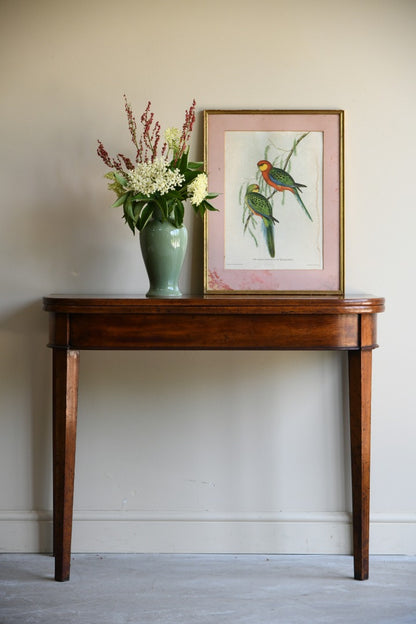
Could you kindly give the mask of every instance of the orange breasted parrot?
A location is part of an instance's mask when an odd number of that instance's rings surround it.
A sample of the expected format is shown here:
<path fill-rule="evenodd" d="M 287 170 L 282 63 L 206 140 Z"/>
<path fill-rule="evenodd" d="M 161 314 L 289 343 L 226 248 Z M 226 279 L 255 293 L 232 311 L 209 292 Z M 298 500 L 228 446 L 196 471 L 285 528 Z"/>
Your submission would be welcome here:
<path fill-rule="evenodd" d="M 299 191 L 301 192 L 301 187 L 307 187 L 303 184 L 295 182 L 291 175 L 284 170 L 273 166 L 268 160 L 262 160 L 257 163 L 258 168 L 259 168 L 266 183 L 278 191 L 289 191 L 293 193 L 305 212 L 309 219 L 313 221 L 311 216 L 300 196 Z"/>
<path fill-rule="evenodd" d="M 251 213 L 262 218 L 265 229 L 266 240 L 270 256 L 273 258 L 275 257 L 274 232 L 274 223 L 278 223 L 277 219 L 273 217 L 271 204 L 263 195 L 259 193 L 259 188 L 258 184 L 249 184 L 245 197 L 245 202 Z"/>

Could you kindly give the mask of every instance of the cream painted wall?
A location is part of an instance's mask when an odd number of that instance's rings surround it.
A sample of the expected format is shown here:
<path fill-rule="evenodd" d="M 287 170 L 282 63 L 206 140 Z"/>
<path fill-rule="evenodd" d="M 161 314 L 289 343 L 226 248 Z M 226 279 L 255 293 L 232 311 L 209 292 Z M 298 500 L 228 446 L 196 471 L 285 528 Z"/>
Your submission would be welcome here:
<path fill-rule="evenodd" d="M 111 150 L 123 150 L 128 141 L 121 95 L 126 92 L 138 115 L 149 98 L 164 125 L 179 124 L 193 97 L 197 98 L 198 118 L 192 147 L 195 158 L 202 158 L 202 109 L 207 108 L 343 108 L 346 116 L 346 290 L 386 296 L 387 308 L 379 323 L 380 349 L 374 353 L 371 552 L 416 553 L 416 437 L 413 322 L 416 299 L 414 283 L 416 102 L 415 57 L 416 3 L 412 0 L 300 0 L 296 2 L 231 0 L 132 1 L 2 0 L 0 7 L 1 292 L 0 305 L 0 551 L 47 551 L 51 549 L 50 513 L 51 501 L 50 354 L 47 349 L 47 315 L 41 311 L 41 296 L 50 292 L 141 293 L 148 286 L 137 243 L 114 210 L 103 178 L 104 170 L 95 153 L 97 137 Z M 73 548 L 78 551 L 313 552 L 351 552 L 347 403 L 342 378 L 345 358 L 335 353 L 82 353 Z M 189 216 L 191 243 L 182 280 L 183 292 L 202 291 L 202 224 Z"/>

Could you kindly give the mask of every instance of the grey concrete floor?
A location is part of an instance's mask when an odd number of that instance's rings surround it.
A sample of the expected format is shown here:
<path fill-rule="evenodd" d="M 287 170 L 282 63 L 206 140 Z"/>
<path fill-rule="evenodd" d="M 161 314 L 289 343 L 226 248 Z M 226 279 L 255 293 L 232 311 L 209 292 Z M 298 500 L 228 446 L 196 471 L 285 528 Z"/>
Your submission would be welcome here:
<path fill-rule="evenodd" d="M 347 624 L 351 622 L 370 624 L 416 624 L 416 557 L 372 557 L 370 561 L 370 580 L 356 582 L 352 577 L 352 557 L 336 556 L 192 555 L 73 555 L 70 582 L 58 583 L 53 580 L 53 558 L 46 555 L 21 555 L 1 554 L 0 559 L 0 624 L 224 624 L 315 624 Z"/>

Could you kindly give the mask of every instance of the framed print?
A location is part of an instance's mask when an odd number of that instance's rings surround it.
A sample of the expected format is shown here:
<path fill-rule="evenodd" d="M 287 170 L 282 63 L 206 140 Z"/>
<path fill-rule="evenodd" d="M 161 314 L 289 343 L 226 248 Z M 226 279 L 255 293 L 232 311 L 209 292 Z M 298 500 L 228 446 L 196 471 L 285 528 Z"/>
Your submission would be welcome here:
<path fill-rule="evenodd" d="M 213 203 L 219 211 L 205 214 L 204 237 L 204 291 L 208 294 L 223 293 L 344 294 L 343 139 L 343 110 L 306 111 L 237 111 L 205 110 L 204 115 L 204 135 L 205 163 L 210 190 L 220 194 Z"/>

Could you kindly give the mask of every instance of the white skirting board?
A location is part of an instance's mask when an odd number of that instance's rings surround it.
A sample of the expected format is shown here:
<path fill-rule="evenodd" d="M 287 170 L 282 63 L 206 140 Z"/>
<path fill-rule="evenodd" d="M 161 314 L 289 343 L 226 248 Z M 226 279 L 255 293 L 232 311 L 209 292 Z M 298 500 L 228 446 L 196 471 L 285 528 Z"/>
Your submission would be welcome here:
<path fill-rule="evenodd" d="M 343 512 L 301 513 L 250 513 L 232 514 L 139 512 L 135 511 L 74 511 L 72 551 L 87 553 L 101 552 L 124 553 L 258 553 L 281 554 L 352 554 L 352 537 L 351 514 Z M 52 552 L 52 515 L 51 511 L 37 512 L 11 512 L 0 512 L 0 552 Z M 370 554 L 416 555 L 416 514 L 372 514 L 370 525 Z"/>

